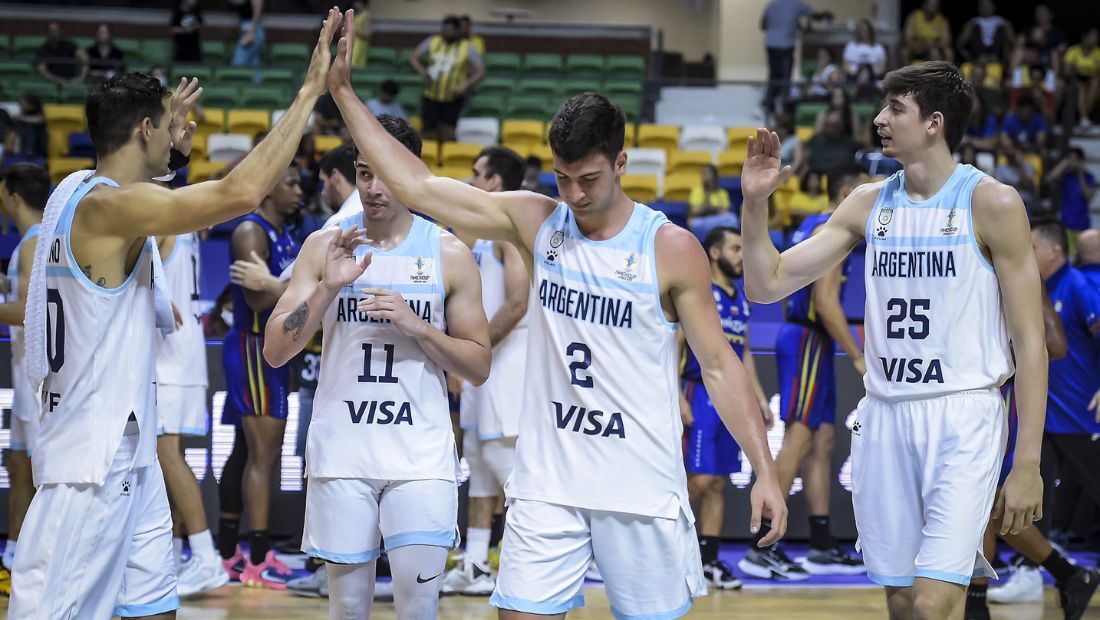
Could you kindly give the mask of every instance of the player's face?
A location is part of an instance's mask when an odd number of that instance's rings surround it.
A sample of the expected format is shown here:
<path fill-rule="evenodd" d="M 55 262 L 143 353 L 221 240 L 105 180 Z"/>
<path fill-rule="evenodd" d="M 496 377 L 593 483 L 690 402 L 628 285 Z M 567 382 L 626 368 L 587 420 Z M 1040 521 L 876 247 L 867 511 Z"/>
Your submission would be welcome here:
<path fill-rule="evenodd" d="M 742 239 L 740 235 L 730 233 L 726 233 L 722 242 L 718 247 L 716 262 L 723 275 L 730 279 L 740 278 L 743 272 Z"/>
<path fill-rule="evenodd" d="M 1044 280 L 1051 276 L 1061 265 L 1062 258 L 1061 249 L 1056 245 L 1043 238 L 1037 231 L 1032 231 L 1031 236 L 1033 250 L 1038 268 L 1041 276 Z"/>
<path fill-rule="evenodd" d="M 276 212 L 284 216 L 291 215 L 298 210 L 302 197 L 300 186 L 300 172 L 295 168 L 288 168 L 285 174 L 267 196 Z"/>
<path fill-rule="evenodd" d="M 564 163 L 555 154 L 553 158 L 555 176 L 560 196 L 578 216 L 590 215 L 602 212 L 608 208 L 614 197 L 619 178 L 625 170 L 626 162 L 626 153 L 620 152 L 614 163 L 601 153 L 595 152 L 574 163 Z"/>
<path fill-rule="evenodd" d="M 171 135 L 169 130 L 170 116 L 166 105 L 156 126 L 151 121 L 147 123 L 146 162 L 152 173 L 150 176 L 162 176 L 168 172 L 168 165 L 172 143 Z"/>
<path fill-rule="evenodd" d="M 375 176 L 368 163 L 361 158 L 356 164 L 356 185 L 359 191 L 365 222 L 377 222 L 389 220 L 396 214 L 396 208 L 400 205 L 392 196 L 385 184 L 379 177 Z"/>
<path fill-rule="evenodd" d="M 493 192 L 500 191 L 500 179 L 498 175 L 491 174 L 488 169 L 488 156 L 482 156 L 476 160 L 473 167 L 471 176 L 467 182 L 472 186 L 487 192 Z"/>
<path fill-rule="evenodd" d="M 321 170 L 319 177 L 323 184 L 322 189 L 322 199 L 326 205 L 334 209 L 338 209 L 342 206 L 343 200 L 333 180 L 333 175 L 325 173 Z"/>
<path fill-rule="evenodd" d="M 922 118 L 916 101 L 912 95 L 887 95 L 886 104 L 873 121 L 880 137 L 884 154 L 889 157 L 904 159 L 905 155 L 916 150 L 927 147 L 929 140 L 928 130 L 938 112 L 928 118 Z"/>

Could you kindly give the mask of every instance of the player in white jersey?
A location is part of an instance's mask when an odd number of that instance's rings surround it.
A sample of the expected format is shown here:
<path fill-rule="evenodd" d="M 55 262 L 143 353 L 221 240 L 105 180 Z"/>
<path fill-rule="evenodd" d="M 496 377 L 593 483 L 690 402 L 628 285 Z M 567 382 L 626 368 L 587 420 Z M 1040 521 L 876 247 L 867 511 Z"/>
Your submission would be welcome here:
<path fill-rule="evenodd" d="M 513 245 L 504 242 L 465 238 L 461 231 L 456 232 L 471 247 L 481 275 L 483 306 L 489 319 L 490 339 L 493 350 L 492 372 L 483 386 L 464 385 L 461 394 L 460 414 L 463 420 L 463 455 L 470 467 L 468 517 L 465 555 L 460 563 L 446 575 L 443 592 L 489 597 L 495 585 L 489 562 L 489 549 L 494 513 L 503 486 L 512 472 L 525 375 L 529 278 L 521 255 Z M 525 164 L 518 154 L 506 147 L 492 146 L 483 150 L 474 161 L 469 184 L 488 192 L 519 190 L 523 179 Z"/>
<path fill-rule="evenodd" d="M 968 124 L 974 93 L 955 65 L 932 61 L 891 72 L 885 79 L 886 104 L 874 120 L 886 155 L 897 158 L 905 169 L 883 182 L 862 185 L 842 202 L 818 233 L 780 255 L 767 234 L 767 198 L 790 174 L 789 167 L 781 169 L 778 136 L 761 129 L 749 143 L 749 158 L 743 171 L 746 290 L 752 300 L 771 304 L 810 283 L 840 263 L 854 246 L 866 239 L 866 397 L 860 404 L 852 434 L 852 479 L 856 522 L 869 577 L 885 587 L 891 618 L 963 618 L 966 585 L 974 574 L 991 572 L 981 553 L 982 534 L 991 509 L 1004 516 L 1002 532 L 1027 528 L 1041 513 L 1042 484 L 1038 468 L 1046 392 L 1046 361 L 1038 271 L 1032 254 L 1027 214 L 1017 192 L 951 157 Z M 1019 425 L 1016 461 L 995 503 L 995 490 L 1005 442 L 1005 409 L 997 388 L 1012 374 L 1012 354 L 1016 354 Z"/>
<path fill-rule="evenodd" d="M 514 470 L 505 490 L 510 504 L 496 590 L 491 600 L 503 619 L 562 614 L 583 603 L 584 574 L 595 556 L 616 617 L 678 617 L 688 612 L 692 597 L 705 593 L 683 466 L 677 378 L 677 322 L 701 360 L 716 407 L 759 475 L 752 492 L 752 531 L 757 531 L 762 513 L 777 520 L 769 542 L 783 535 L 787 515 L 748 375 L 723 336 L 711 294 L 708 261 L 695 236 L 623 194 L 619 178 L 626 168 L 623 113 L 605 97 L 590 92 L 570 99 L 556 114 L 549 133 L 562 202 L 530 192 L 486 192 L 454 180 L 433 176 L 425 165 L 393 141 L 359 100 L 350 84 L 350 42 L 344 37 L 330 74 L 329 86 L 357 145 L 393 193 L 411 208 L 484 239 L 506 240 L 518 247 L 532 273 L 537 305 L 530 318 L 527 375 L 538 379 L 525 382 Z"/>
<path fill-rule="evenodd" d="M 43 407 L 41 428 L 32 458 L 36 490 L 21 534 L 36 544 L 16 557 L 9 618 L 174 617 L 178 602 L 171 547 L 171 521 L 162 475 L 156 459 L 156 431 L 154 342 L 156 326 L 171 327 L 171 313 L 157 277 L 160 260 L 151 238 L 198 230 L 249 212 L 277 181 L 293 155 L 314 104 L 324 89 L 331 36 L 342 20 L 338 12 L 330 10 L 300 94 L 267 138 L 223 180 L 170 190 L 146 181 L 167 172 L 173 143 L 186 153 L 195 124 L 185 118 L 200 93 L 196 80 L 182 82 L 173 97 L 152 75 L 128 74 L 112 78 L 89 94 L 86 110 L 89 129 L 99 157 L 95 174 L 75 173 L 62 183 L 63 190 L 46 208 L 28 294 L 26 325 L 28 372 L 31 382 L 42 381 Z"/>
<path fill-rule="evenodd" d="M 198 235 L 193 232 L 158 239 L 158 247 L 162 255 L 166 284 L 176 315 L 176 331 L 156 338 L 157 402 L 158 424 L 157 454 L 163 472 L 170 505 L 188 535 L 192 558 L 184 564 L 181 559 L 182 537 L 173 537 L 173 549 L 178 570 L 178 591 L 180 596 L 189 596 L 225 585 L 229 578 L 215 551 L 213 538 L 207 523 L 200 488 L 193 472 L 183 457 L 181 436 L 204 437 L 209 431 L 209 419 L 206 405 L 207 371 L 205 344 L 202 326 L 199 291 L 200 261 Z"/>
<path fill-rule="evenodd" d="M 26 296 L 42 213 L 51 188 L 50 176 L 43 168 L 29 163 L 19 163 L 11 166 L 4 176 L 3 190 L 0 194 L 0 208 L 7 220 L 14 222 L 21 235 L 21 240 L 13 251 L 7 270 L 7 290 L 0 308 L 0 322 L 9 326 L 11 337 L 11 361 L 13 396 L 10 421 L 10 443 L 4 463 L 9 475 L 9 532 L 0 567 L 0 594 L 11 595 L 10 573 L 23 520 L 34 492 L 30 457 L 33 452 L 40 408 L 39 400 L 31 387 L 26 371 L 25 341 L 23 334 Z"/>
<path fill-rule="evenodd" d="M 357 182 L 364 210 L 310 236 L 300 252 L 286 293 L 281 297 L 267 325 L 264 354 L 271 365 L 283 365 L 301 351 L 319 325 L 324 327 L 319 380 L 306 450 L 307 493 L 303 551 L 328 563 L 329 618 L 368 618 L 375 585 L 375 562 L 384 543 L 393 576 L 394 601 L 399 619 L 424 620 L 437 618 L 439 592 L 448 551 L 457 543 L 457 455 L 447 399 L 444 371 L 480 385 L 489 374 L 491 355 L 486 317 L 480 303 L 481 285 L 471 251 L 454 236 L 408 210 L 373 172 L 374 158 L 357 159 Z M 420 158 L 421 138 L 402 118 L 382 116 L 388 136 L 393 135 L 413 157 Z"/>

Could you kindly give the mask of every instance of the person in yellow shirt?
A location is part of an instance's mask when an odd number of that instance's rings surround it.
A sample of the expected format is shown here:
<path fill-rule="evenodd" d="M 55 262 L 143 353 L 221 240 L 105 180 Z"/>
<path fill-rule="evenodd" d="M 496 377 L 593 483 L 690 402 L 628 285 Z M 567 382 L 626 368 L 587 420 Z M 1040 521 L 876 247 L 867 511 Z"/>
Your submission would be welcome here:
<path fill-rule="evenodd" d="M 946 17 L 939 11 L 940 5 L 939 0 L 924 0 L 920 9 L 914 11 L 907 17 L 904 27 L 904 55 L 906 64 L 916 61 L 939 59 L 951 61 L 953 56 L 950 25 Z"/>
<path fill-rule="evenodd" d="M 440 34 L 426 38 L 415 50 L 410 60 L 412 67 L 423 79 L 425 83 L 421 109 L 422 125 L 423 138 L 442 142 L 454 140 L 455 126 L 462 110 L 466 94 L 486 75 L 482 58 L 473 43 L 460 37 L 460 22 L 458 17 L 452 15 L 444 18 Z"/>
<path fill-rule="evenodd" d="M 797 227 L 806 216 L 825 212 L 829 207 L 829 199 L 824 187 L 823 176 L 818 172 L 810 171 L 803 175 L 800 185 L 800 191 L 793 193 L 783 209 L 778 209 L 775 215 L 777 227 L 785 230 L 793 227 Z"/>
<path fill-rule="evenodd" d="M 709 165 L 702 168 L 701 173 L 701 184 L 693 188 L 689 198 L 689 210 L 688 219 L 689 227 L 694 234 L 701 239 L 712 229 L 719 226 L 739 227 L 740 222 L 738 215 L 730 211 L 731 204 L 728 192 L 719 187 L 718 169 L 713 165 Z"/>
<path fill-rule="evenodd" d="M 472 22 L 470 15 L 463 15 L 459 17 L 459 34 L 460 38 L 467 40 L 475 47 L 480 55 L 484 57 L 486 50 L 484 39 L 479 35 L 471 32 Z"/>
<path fill-rule="evenodd" d="M 1090 115 L 1095 111 L 1100 95 L 1100 40 L 1100 30 L 1094 27 L 1085 33 L 1080 43 L 1069 48 L 1065 53 L 1064 62 L 1068 78 L 1077 78 L 1077 106 L 1081 126 L 1088 126 L 1090 122 Z"/>
<path fill-rule="evenodd" d="M 369 41 L 371 33 L 371 29 L 369 15 L 369 0 L 357 0 L 352 4 L 355 12 L 354 27 L 354 34 L 355 38 L 353 51 L 352 66 L 356 68 L 362 68 L 367 66 L 368 57 Z"/>

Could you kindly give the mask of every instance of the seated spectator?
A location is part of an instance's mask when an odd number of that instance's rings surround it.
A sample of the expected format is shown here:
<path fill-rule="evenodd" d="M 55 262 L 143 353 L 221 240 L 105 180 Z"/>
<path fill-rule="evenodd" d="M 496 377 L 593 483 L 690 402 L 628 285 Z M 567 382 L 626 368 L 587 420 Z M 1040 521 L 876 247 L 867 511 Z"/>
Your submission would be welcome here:
<path fill-rule="evenodd" d="M 886 74 L 887 54 L 885 47 L 880 43 L 876 43 L 874 29 L 870 21 L 862 18 L 857 24 L 855 31 L 855 40 L 849 42 L 845 45 L 843 53 L 843 61 L 846 74 L 850 82 L 854 82 L 862 67 L 870 67 L 871 75 L 877 80 Z"/>
<path fill-rule="evenodd" d="M 399 85 L 393 80 L 386 80 L 381 84 L 379 96 L 368 100 L 366 103 L 367 108 L 376 116 L 387 114 L 404 119 L 408 118 L 402 106 L 396 98 L 399 93 Z"/>
<path fill-rule="evenodd" d="M 737 227 L 740 223 L 739 217 L 734 213 L 730 212 L 731 205 L 728 193 L 717 184 L 719 179 L 717 168 L 711 164 L 701 169 L 701 184 L 693 188 L 689 200 L 688 224 L 690 229 L 697 237 L 702 238 L 712 229 L 719 226 L 728 226 Z"/>
<path fill-rule="evenodd" d="M 781 166 L 791 165 L 794 169 L 802 168 L 804 155 L 802 142 L 796 133 L 793 120 L 789 114 L 782 114 L 777 117 L 776 124 L 776 131 L 781 143 Z"/>
<path fill-rule="evenodd" d="M 976 62 L 963 69 L 970 69 L 964 72 L 968 81 L 972 86 L 977 94 L 991 109 L 999 106 L 1003 106 L 1005 101 L 1000 82 L 993 76 L 989 76 L 984 62 Z"/>
<path fill-rule="evenodd" d="M 805 145 L 806 153 L 806 169 L 829 176 L 846 171 L 854 165 L 854 158 L 859 146 L 849 133 L 844 132 L 844 119 L 842 113 L 838 110 L 832 110 L 827 113 L 822 131 L 814 135 Z"/>
<path fill-rule="evenodd" d="M 800 191 L 794 193 L 788 204 L 789 214 L 789 221 L 785 224 L 784 228 L 796 227 L 806 216 L 823 212 L 829 208 L 829 199 L 824 187 L 822 176 L 818 173 L 811 171 L 802 176 L 800 183 Z"/>
<path fill-rule="evenodd" d="M 975 97 L 974 106 L 965 134 L 965 140 L 976 149 L 983 150 L 995 150 L 1000 134 L 999 123 L 996 117 L 989 111 L 987 106 L 980 97 Z"/>
<path fill-rule="evenodd" d="M 204 22 L 198 0 L 180 0 L 174 10 L 171 23 L 171 32 L 174 40 L 173 63 L 202 63 L 201 38 L 201 30 Z"/>
<path fill-rule="evenodd" d="M 814 98 L 824 98 L 828 96 L 831 88 L 842 85 L 843 75 L 835 63 L 831 52 L 826 46 L 818 47 L 815 71 L 810 78 L 809 95 Z"/>
<path fill-rule="evenodd" d="M 1012 43 L 1015 37 L 1010 22 L 1001 16 L 996 15 L 996 6 L 992 0 L 980 0 L 978 4 L 979 16 L 973 18 L 964 25 L 958 40 L 958 49 L 961 59 L 972 62 L 996 62 L 1007 66 Z"/>
<path fill-rule="evenodd" d="M 815 133 L 820 133 L 824 131 L 826 117 L 834 110 L 840 112 L 843 125 L 842 132 L 852 136 L 858 143 L 866 144 L 869 139 L 865 132 L 865 128 L 860 126 L 859 119 L 852 109 L 851 100 L 847 90 L 841 87 L 834 87 L 829 94 L 828 108 L 819 112 L 815 120 Z"/>
<path fill-rule="evenodd" d="M 1070 149 L 1066 157 L 1048 172 L 1045 179 L 1049 184 L 1061 184 L 1061 218 L 1071 237 L 1071 246 L 1075 245 L 1076 235 L 1090 226 L 1089 204 L 1095 193 L 1097 186 L 1097 179 L 1086 169 L 1084 151 L 1075 147 Z"/>
<path fill-rule="evenodd" d="M 14 119 L 14 128 L 18 143 L 15 152 L 26 157 L 46 157 L 48 152 L 48 137 L 43 105 L 41 101 L 35 94 L 24 94 L 19 100 L 20 112 Z"/>
<path fill-rule="evenodd" d="M 47 39 L 37 52 L 35 63 L 38 74 L 45 79 L 57 85 L 75 84 L 83 82 L 87 74 L 87 55 L 70 40 L 62 37 L 60 25 L 56 22 L 51 22 L 48 27 Z"/>
<path fill-rule="evenodd" d="M 1033 166 L 1021 157 L 1020 152 L 1013 144 L 1007 143 L 1001 147 L 998 156 L 998 163 L 992 175 L 995 179 L 1009 186 L 1016 188 L 1030 215 L 1037 203 L 1036 185 L 1034 180 L 1035 170 Z"/>
<path fill-rule="evenodd" d="M 88 57 L 88 79 L 101 81 L 125 72 L 125 66 L 123 53 L 113 43 L 108 25 L 104 23 L 98 26 L 94 43 L 86 49 L 86 53 Z"/>
<path fill-rule="evenodd" d="M 943 60 L 952 61 L 953 57 L 950 23 L 940 11 L 940 0 L 924 0 L 920 9 L 912 11 L 905 21 L 903 38 L 904 46 L 904 62 L 909 65 L 915 61 Z"/>
<path fill-rule="evenodd" d="M 1018 106 L 1021 99 L 1026 96 L 1030 97 L 1038 105 L 1039 109 L 1049 124 L 1054 122 L 1058 98 L 1056 77 L 1054 71 L 1037 64 L 1014 68 L 1011 84 L 1011 88 L 1009 104 L 1014 108 Z"/>
<path fill-rule="evenodd" d="M 1039 111 L 1034 100 L 1029 96 L 1024 96 L 1019 99 L 1016 110 L 1005 117 L 1002 127 L 1002 140 L 1007 143 L 1011 143 L 1021 149 L 1031 152 L 1041 152 L 1046 145 L 1048 128 L 1046 120 Z"/>
<path fill-rule="evenodd" d="M 542 159 L 533 155 L 526 158 L 526 166 L 524 178 L 521 185 L 521 189 L 547 195 L 551 195 L 553 189 L 542 183 L 540 179 L 540 175 L 542 171 Z"/>
<path fill-rule="evenodd" d="M 1095 112 L 1100 94 L 1100 30 L 1094 27 L 1084 34 L 1080 43 L 1069 48 L 1065 53 L 1064 61 L 1067 78 L 1077 80 L 1077 108 L 1080 124 L 1087 127 L 1090 123 L 1090 117 Z"/>

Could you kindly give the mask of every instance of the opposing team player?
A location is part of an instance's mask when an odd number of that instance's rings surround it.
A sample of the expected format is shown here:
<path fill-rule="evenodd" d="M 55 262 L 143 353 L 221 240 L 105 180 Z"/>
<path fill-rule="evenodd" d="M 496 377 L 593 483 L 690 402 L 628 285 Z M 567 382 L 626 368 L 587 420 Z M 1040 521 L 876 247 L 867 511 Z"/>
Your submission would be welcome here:
<path fill-rule="evenodd" d="M 866 571 L 862 562 L 841 550 L 829 530 L 829 513 L 833 448 L 835 444 L 836 384 L 834 353 L 836 344 L 847 354 L 861 377 L 866 373 L 862 348 L 851 333 L 841 301 L 848 274 L 848 261 L 844 261 L 814 283 L 796 292 L 787 300 L 785 321 L 778 334 L 776 348 L 781 413 L 785 423 L 784 441 L 776 460 L 782 490 L 789 492 L 801 466 L 804 493 L 809 509 L 810 546 L 804 563 L 800 565 L 791 561 L 778 545 L 758 549 L 754 538 L 738 566 L 745 573 L 759 578 L 790 581 L 807 579 L 810 574 L 860 574 Z M 832 213 L 831 209 L 825 213 L 808 216 L 794 233 L 792 243 L 800 243 L 821 229 Z M 838 175 L 830 179 L 831 204 L 836 205 L 854 190 L 858 177 Z"/>
<path fill-rule="evenodd" d="M 295 265 L 288 290 L 279 301 L 268 324 L 264 355 L 273 365 L 281 366 L 301 351 L 319 325 L 324 325 L 321 367 L 306 455 L 308 483 L 303 550 L 327 562 L 330 618 L 365 618 L 369 617 L 381 537 L 390 560 L 397 617 L 420 620 L 437 618 L 438 598 L 448 550 L 457 542 L 457 458 L 447 399 L 444 371 L 478 384 L 485 382 L 492 359 L 477 267 L 468 248 L 454 236 L 409 211 L 374 173 L 375 158 L 357 159 L 357 182 L 364 210 L 309 236 Z M 421 138 L 402 118 L 382 116 L 386 134 L 419 160 Z"/>
<path fill-rule="evenodd" d="M 738 589 L 742 585 L 725 563 L 718 559 L 720 536 L 725 504 L 725 489 L 731 473 L 741 471 L 740 450 L 730 432 L 724 427 L 704 384 L 699 361 L 691 350 L 687 348 L 682 373 L 681 411 L 687 425 L 686 460 L 689 493 L 692 501 L 700 504 L 698 523 L 699 545 L 704 577 L 709 585 L 722 589 Z M 734 281 L 742 276 L 741 235 L 737 228 L 719 227 L 708 232 L 702 244 L 710 262 L 712 293 L 724 333 L 731 346 L 743 363 L 750 378 L 760 414 L 768 428 L 773 422 L 770 406 L 758 378 L 750 346 L 748 323 L 750 312 L 749 303 Z"/>
<path fill-rule="evenodd" d="M 323 85 L 329 62 L 329 43 L 342 17 L 333 9 L 324 24 L 304 84 L 285 115 L 267 138 L 224 179 L 170 191 L 146 180 L 167 172 L 171 145 L 188 140 L 195 126 L 185 116 L 199 94 L 196 80 L 181 86 L 169 102 L 169 92 L 152 76 L 131 73 L 108 80 L 90 93 L 85 112 L 99 161 L 95 173 L 75 172 L 62 182 L 46 207 L 28 293 L 26 329 L 28 374 L 33 386 L 42 383 L 43 409 L 41 427 L 32 460 L 37 491 L 29 509 L 21 536 L 36 544 L 16 558 L 9 618 L 173 617 L 178 603 L 171 545 L 171 520 L 160 468 L 156 461 L 155 350 L 156 326 L 171 327 L 172 315 L 151 236 L 170 236 L 196 230 L 249 212 L 277 181 L 291 158 Z"/>
<path fill-rule="evenodd" d="M 6 218 L 14 223 L 21 236 L 8 264 L 6 302 L 0 305 L 0 322 L 9 326 L 11 338 L 11 363 L 13 396 L 10 421 L 10 444 L 4 463 L 9 475 L 9 533 L 0 567 L 0 594 L 11 595 L 11 571 L 23 521 L 35 491 L 31 471 L 31 463 L 40 409 L 39 399 L 32 389 L 26 373 L 26 353 L 23 327 L 27 292 L 39 228 L 51 185 L 49 174 L 41 167 L 28 163 L 19 163 L 11 165 L 4 176 L 3 190 L 0 194 L 0 208 Z"/>
<path fill-rule="evenodd" d="M 605 96 L 589 93 L 571 98 L 556 114 L 549 134 L 563 202 L 528 192 L 486 192 L 451 179 L 434 177 L 422 161 L 394 141 L 363 105 L 349 84 L 351 44 L 344 38 L 328 83 L 356 143 L 401 203 L 484 239 L 507 240 L 518 247 L 532 272 L 539 307 L 531 313 L 526 376 L 539 378 L 525 383 L 514 471 L 505 490 L 510 502 L 502 549 L 501 567 L 492 601 L 506 619 L 534 614 L 559 615 L 583 603 L 583 580 L 593 555 L 599 565 L 614 613 L 629 617 L 644 614 L 672 618 L 688 613 L 692 597 L 705 591 L 689 503 L 680 439 L 683 430 L 678 409 L 676 328 L 681 324 L 703 367 L 703 375 L 718 409 L 759 476 L 752 493 L 754 534 L 762 514 L 777 519 L 768 543 L 784 533 L 786 514 L 752 388 L 744 369 L 723 337 L 711 294 L 706 257 L 693 234 L 668 224 L 665 216 L 627 198 L 618 180 L 625 170 L 624 115 Z"/>
<path fill-rule="evenodd" d="M 456 234 L 470 245 L 481 276 L 483 305 L 489 320 L 490 341 L 493 349 L 492 370 L 488 380 L 482 386 L 464 385 L 461 394 L 461 414 L 464 421 L 463 454 L 470 468 L 467 536 L 465 553 L 461 562 L 446 575 L 442 592 L 482 596 L 491 595 L 495 585 L 489 562 L 489 551 L 494 512 L 503 486 L 512 472 L 525 374 L 529 281 L 526 267 L 518 250 L 509 243 L 467 238 L 458 230 Z M 483 150 L 474 161 L 470 184 L 484 191 L 494 192 L 519 190 L 526 166 L 517 153 L 505 147 L 493 146 Z"/>
<path fill-rule="evenodd" d="M 869 577 L 885 587 L 891 618 L 962 618 L 966 586 L 974 573 L 992 573 L 981 554 L 982 536 L 993 501 L 1005 439 L 1004 402 L 997 389 L 1013 372 L 1012 353 L 1018 366 L 1019 431 L 1014 465 L 996 503 L 996 515 L 1004 514 L 1004 531 L 1020 532 L 1041 514 L 1042 485 L 1038 469 L 1046 384 L 1046 359 L 1040 303 L 1039 276 L 1031 251 L 1026 211 L 1016 191 L 955 160 L 951 153 L 961 140 L 972 109 L 973 90 L 954 64 L 930 62 L 893 71 L 885 78 L 886 105 L 874 120 L 886 154 L 903 162 L 904 170 L 881 182 L 862 185 L 844 201 L 817 234 L 780 254 L 767 236 L 767 198 L 791 173 L 780 167 L 778 136 L 761 129 L 752 140 L 743 175 L 746 284 L 750 299 L 774 303 L 829 272 L 864 238 L 869 245 L 866 267 L 866 397 L 861 401 L 853 430 L 852 470 L 855 516 Z"/>

